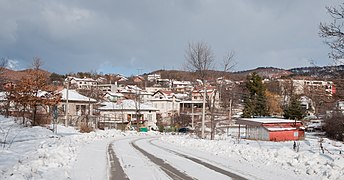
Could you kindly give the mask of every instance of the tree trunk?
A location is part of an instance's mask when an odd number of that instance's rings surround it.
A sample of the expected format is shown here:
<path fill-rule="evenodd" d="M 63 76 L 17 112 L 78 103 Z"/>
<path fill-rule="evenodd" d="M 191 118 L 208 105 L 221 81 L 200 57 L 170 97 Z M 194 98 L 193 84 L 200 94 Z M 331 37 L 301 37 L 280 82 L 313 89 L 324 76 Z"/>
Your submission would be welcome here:
<path fill-rule="evenodd" d="M 34 105 L 33 114 L 33 125 L 36 125 L 37 124 L 36 120 L 37 110 L 37 105 Z"/>
<path fill-rule="evenodd" d="M 25 115 L 26 105 L 24 105 L 23 108 L 23 125 L 27 124 L 25 122 Z"/>
<path fill-rule="evenodd" d="M 213 102 L 211 103 L 210 101 L 211 115 L 211 140 L 214 140 L 215 132 L 215 125 L 214 118 L 215 102 L 216 93 L 215 91 L 213 98 Z"/>
<path fill-rule="evenodd" d="M 9 116 L 10 100 L 9 99 L 5 108 L 6 114 L 5 112 L 5 117 L 8 118 Z"/>

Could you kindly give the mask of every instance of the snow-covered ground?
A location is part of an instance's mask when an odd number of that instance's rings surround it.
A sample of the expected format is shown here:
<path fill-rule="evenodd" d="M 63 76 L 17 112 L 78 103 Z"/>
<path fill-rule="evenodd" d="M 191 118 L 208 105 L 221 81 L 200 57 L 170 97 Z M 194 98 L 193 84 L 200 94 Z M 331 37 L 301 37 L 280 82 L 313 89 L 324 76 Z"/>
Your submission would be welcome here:
<path fill-rule="evenodd" d="M 187 136 L 164 136 L 160 139 L 174 145 L 169 148 L 182 147 L 182 151 L 216 162 L 237 172 L 248 175 L 256 179 L 339 179 L 343 179 L 344 175 L 344 147 L 343 143 L 334 141 L 324 138 L 323 140 L 324 154 L 321 152 L 319 138 L 310 135 L 303 141 L 297 142 L 299 145 L 299 152 L 293 151 L 293 142 L 270 142 L 246 140 L 240 140 L 229 138 L 222 138 L 223 140 L 209 140 L 197 139 Z M 196 153 L 195 149 L 204 153 Z M 214 156 L 208 156 L 210 152 Z"/>
<path fill-rule="evenodd" d="M 143 179 L 147 178 L 166 179 L 166 175 L 158 169 L 159 167 L 152 163 L 138 152 L 134 152 L 131 146 L 124 143 L 139 139 L 143 139 L 136 144 L 154 155 L 158 155 L 167 161 L 171 160 L 171 164 L 180 170 L 184 169 L 193 176 L 197 176 L 197 170 L 188 168 L 188 163 L 183 160 L 177 161 L 162 150 L 152 146 L 152 144 L 176 151 L 202 160 L 225 169 L 249 179 L 342 179 L 344 175 L 344 147 L 343 143 L 324 138 L 323 143 L 325 150 L 324 155 L 321 151 L 318 137 L 310 135 L 304 141 L 300 141 L 299 152 L 293 151 L 293 142 L 269 142 L 241 140 L 225 136 L 218 137 L 213 141 L 199 139 L 191 136 L 166 134 L 149 133 L 123 132 L 113 130 L 99 131 L 83 134 L 70 127 L 58 126 L 58 135 L 43 127 L 24 127 L 14 122 L 14 119 L 0 116 L 0 166 L 0 179 L 53 179 L 108 179 L 108 157 L 107 150 L 109 143 L 113 146 L 126 174 L 133 179 Z M 128 153 L 137 153 L 140 159 L 139 163 L 133 159 L 128 159 Z M 139 169 L 140 162 L 144 166 L 150 163 L 149 167 Z M 155 176 L 148 176 L 150 171 L 154 171 Z"/>
<path fill-rule="evenodd" d="M 88 176 L 88 179 L 107 179 L 107 154 L 105 146 L 111 139 L 124 136 L 118 131 L 100 131 L 82 134 L 71 127 L 58 126 L 56 136 L 52 131 L 47 128 L 41 127 L 24 127 L 14 122 L 14 119 L 0 116 L 0 139 L 1 143 L 0 152 L 0 179 L 59 179 L 86 179 L 83 177 Z M 98 178 L 92 178 L 93 176 Z"/>

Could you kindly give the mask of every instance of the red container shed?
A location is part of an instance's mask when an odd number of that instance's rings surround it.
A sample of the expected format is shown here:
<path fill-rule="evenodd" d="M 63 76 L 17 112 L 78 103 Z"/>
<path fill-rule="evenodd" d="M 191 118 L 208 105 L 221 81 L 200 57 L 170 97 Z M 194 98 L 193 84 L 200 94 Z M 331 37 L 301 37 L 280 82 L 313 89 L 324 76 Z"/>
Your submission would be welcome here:
<path fill-rule="evenodd" d="M 243 118 L 237 120 L 236 123 L 239 124 L 239 131 L 245 131 L 245 138 L 250 139 L 258 140 L 273 141 L 288 141 L 304 139 L 304 131 L 305 129 L 301 121 L 273 118 Z"/>

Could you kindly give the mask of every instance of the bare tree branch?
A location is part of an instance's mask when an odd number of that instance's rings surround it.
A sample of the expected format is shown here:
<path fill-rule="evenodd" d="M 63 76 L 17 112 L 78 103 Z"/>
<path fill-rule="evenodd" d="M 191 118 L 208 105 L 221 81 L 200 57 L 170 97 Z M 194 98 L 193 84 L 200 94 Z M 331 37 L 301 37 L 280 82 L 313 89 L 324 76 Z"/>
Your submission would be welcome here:
<path fill-rule="evenodd" d="M 32 66 L 34 70 L 39 70 L 43 64 L 43 61 L 38 57 L 34 57 L 33 59 Z"/>
<path fill-rule="evenodd" d="M 196 72 L 196 73 L 201 80 L 204 81 L 208 75 L 208 71 L 214 68 L 214 55 L 212 50 L 210 46 L 207 44 L 203 42 L 198 42 L 196 43 L 189 43 L 188 48 L 186 51 L 185 57 L 186 61 L 186 68 L 191 71 Z"/>
<path fill-rule="evenodd" d="M 333 22 L 329 23 L 330 24 L 324 23 L 320 23 L 319 27 L 320 31 L 319 33 L 320 37 L 324 38 L 325 39 L 325 43 L 332 49 L 328 56 L 333 59 L 334 59 L 336 65 L 337 64 L 342 64 L 342 61 L 344 57 L 344 35 L 343 31 L 344 19 L 344 6 L 342 5 L 337 6 L 339 7 L 326 7 L 327 12 L 328 12 L 333 19 Z"/>
<path fill-rule="evenodd" d="M 229 72 L 233 70 L 233 69 L 237 64 L 238 63 L 234 61 L 235 53 L 234 51 L 232 51 L 228 52 L 223 58 L 223 62 L 222 63 L 223 67 L 223 71 L 225 72 Z"/>

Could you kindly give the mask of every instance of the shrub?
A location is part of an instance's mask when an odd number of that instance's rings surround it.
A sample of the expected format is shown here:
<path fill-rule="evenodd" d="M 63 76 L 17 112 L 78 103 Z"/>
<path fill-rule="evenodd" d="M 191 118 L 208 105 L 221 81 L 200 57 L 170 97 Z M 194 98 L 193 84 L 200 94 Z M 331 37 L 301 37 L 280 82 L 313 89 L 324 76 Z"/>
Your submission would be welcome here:
<path fill-rule="evenodd" d="M 344 139 L 344 116 L 342 112 L 340 111 L 334 111 L 330 116 L 325 119 L 325 123 L 324 129 L 326 133 L 327 137 L 338 140 L 343 141 Z"/>
<path fill-rule="evenodd" d="M 81 123 L 80 126 L 80 132 L 83 133 L 89 133 L 93 131 L 93 128 L 89 126 L 85 123 Z"/>

